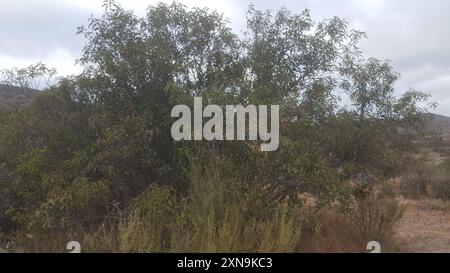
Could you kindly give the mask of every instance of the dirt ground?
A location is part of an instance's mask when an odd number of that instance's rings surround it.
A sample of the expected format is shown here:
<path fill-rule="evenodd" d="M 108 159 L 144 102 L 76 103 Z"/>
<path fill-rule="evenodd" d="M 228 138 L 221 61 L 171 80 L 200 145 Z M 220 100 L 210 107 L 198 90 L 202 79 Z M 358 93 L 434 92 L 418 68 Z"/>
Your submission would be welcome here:
<path fill-rule="evenodd" d="M 422 200 L 420 201 L 406 200 L 401 201 L 404 205 L 406 210 L 404 216 L 400 222 L 398 228 L 398 237 L 400 245 L 400 252 L 415 253 L 450 253 L 450 214 L 449 210 L 450 206 L 442 201 L 436 200 Z"/>

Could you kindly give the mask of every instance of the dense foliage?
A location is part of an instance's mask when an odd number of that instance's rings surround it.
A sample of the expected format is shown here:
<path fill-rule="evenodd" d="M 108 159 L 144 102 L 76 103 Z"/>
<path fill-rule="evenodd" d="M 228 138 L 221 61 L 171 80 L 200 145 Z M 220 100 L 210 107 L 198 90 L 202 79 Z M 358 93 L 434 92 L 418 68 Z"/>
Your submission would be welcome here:
<path fill-rule="evenodd" d="M 247 29 L 243 35 L 236 35 L 221 14 L 205 9 L 189 9 L 179 4 L 150 6 L 146 16 L 140 18 L 107 0 L 103 16 L 89 19 L 89 24 L 77 31 L 88 40 L 78 61 L 84 68 L 83 73 L 63 79 L 37 97 L 28 106 L 3 112 L 0 118 L 0 234 L 22 251 L 63 251 L 59 243 L 77 239 L 94 251 L 300 251 L 302 236 L 311 232 L 305 225 L 312 226 L 314 212 L 322 208 L 348 207 L 375 184 L 396 176 L 420 126 L 420 115 L 426 110 L 428 95 L 411 90 L 396 98 L 394 91 L 395 83 L 399 76 L 387 61 L 363 58 L 357 44 L 365 34 L 351 29 L 345 21 L 336 17 L 320 22 L 313 22 L 308 9 L 298 15 L 282 9 L 275 13 L 258 10 L 250 5 L 247 14 Z M 275 153 L 261 153 L 256 142 L 174 142 L 170 134 L 172 106 L 179 104 L 193 105 L 193 96 L 202 96 L 205 104 L 280 104 L 280 148 Z M 307 208 L 303 197 L 306 193 L 315 199 L 313 209 Z M 346 99 L 352 104 L 343 108 Z"/>

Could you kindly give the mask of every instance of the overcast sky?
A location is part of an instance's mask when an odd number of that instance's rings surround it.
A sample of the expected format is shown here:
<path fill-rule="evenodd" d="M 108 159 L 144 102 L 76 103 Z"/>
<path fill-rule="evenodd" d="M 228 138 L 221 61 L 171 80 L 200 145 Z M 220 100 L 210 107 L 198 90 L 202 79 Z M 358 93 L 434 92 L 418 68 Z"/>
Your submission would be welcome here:
<path fill-rule="evenodd" d="M 211 1 L 189 0 L 179 1 L 188 6 L 208 7 L 217 10 L 230 19 L 233 29 L 238 32 L 245 26 L 245 15 L 247 7 L 251 1 L 258 9 L 278 9 L 284 6 L 293 12 L 300 12 L 306 8 L 310 8 L 313 18 L 318 20 L 336 15 L 345 19 L 354 27 L 367 33 L 369 38 L 360 44 L 365 56 L 391 60 L 395 69 L 401 73 L 402 77 L 397 86 L 399 92 L 406 91 L 410 87 L 430 93 L 439 104 L 435 112 L 450 116 L 450 1 L 446 0 L 292 0 L 215 0 Z M 100 15 L 102 0 L 0 0 L 0 68 L 21 67 L 38 62 L 42 62 L 58 69 L 59 73 L 63 75 L 77 73 L 81 68 L 74 66 L 74 61 L 79 55 L 84 42 L 82 37 L 74 35 L 78 26 L 85 25 L 90 14 Z M 118 0 L 124 8 L 135 10 L 136 14 L 143 15 L 147 6 L 162 1 L 150 0 Z"/>

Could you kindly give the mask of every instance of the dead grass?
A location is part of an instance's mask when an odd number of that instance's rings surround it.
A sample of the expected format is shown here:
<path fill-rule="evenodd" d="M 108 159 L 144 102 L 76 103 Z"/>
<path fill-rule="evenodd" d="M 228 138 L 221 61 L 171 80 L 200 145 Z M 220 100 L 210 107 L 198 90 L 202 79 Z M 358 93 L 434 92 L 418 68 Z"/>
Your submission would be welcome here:
<path fill-rule="evenodd" d="M 364 251 L 365 247 L 364 241 L 362 237 L 359 233 L 356 226 L 343 214 L 328 210 L 322 210 L 317 215 L 318 227 L 315 234 L 305 240 L 302 247 L 303 252 L 310 253 L 359 253 Z"/>

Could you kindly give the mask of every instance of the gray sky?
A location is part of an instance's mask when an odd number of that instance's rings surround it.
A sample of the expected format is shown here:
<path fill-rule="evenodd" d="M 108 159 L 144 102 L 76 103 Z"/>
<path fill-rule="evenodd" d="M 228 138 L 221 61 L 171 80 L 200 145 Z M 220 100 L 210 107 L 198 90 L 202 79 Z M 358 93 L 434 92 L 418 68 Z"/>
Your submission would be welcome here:
<path fill-rule="evenodd" d="M 410 87 L 430 93 L 439 105 L 435 112 L 450 116 L 450 1 L 446 0 L 285 0 L 216 0 L 212 1 L 190 0 L 179 1 L 188 6 L 208 7 L 217 10 L 230 19 L 233 29 L 238 32 L 245 24 L 245 15 L 247 7 L 251 1 L 258 9 L 278 9 L 284 6 L 293 12 L 300 12 L 306 8 L 310 8 L 313 18 L 318 20 L 336 15 L 345 19 L 355 28 L 367 32 L 369 38 L 360 44 L 365 56 L 386 59 L 390 59 L 395 69 L 401 73 L 402 77 L 398 84 L 399 93 L 405 91 Z M 42 62 L 58 69 L 59 73 L 63 75 L 77 73 L 81 68 L 74 66 L 74 61 L 79 55 L 84 42 L 80 36 L 75 36 L 76 28 L 87 23 L 88 16 L 101 14 L 102 0 L 0 0 L 0 68 L 21 67 L 38 62 Z M 137 15 L 144 15 L 146 6 L 160 2 L 155 0 L 117 0 L 125 9 L 134 9 Z"/>

